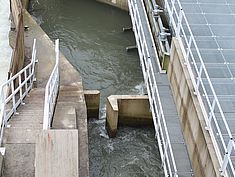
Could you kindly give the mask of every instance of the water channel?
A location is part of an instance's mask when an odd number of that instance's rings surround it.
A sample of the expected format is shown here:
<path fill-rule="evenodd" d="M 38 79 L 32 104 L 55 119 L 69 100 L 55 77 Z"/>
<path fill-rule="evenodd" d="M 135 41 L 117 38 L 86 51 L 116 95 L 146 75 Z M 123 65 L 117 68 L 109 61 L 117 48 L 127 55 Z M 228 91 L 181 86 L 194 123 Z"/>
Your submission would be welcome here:
<path fill-rule="evenodd" d="M 131 22 L 128 13 L 113 7 L 99 3 L 94 0 L 31 0 L 30 8 L 30 12 L 48 35 L 52 39 L 60 38 L 60 48 L 63 53 L 82 76 L 85 89 L 97 89 L 101 91 L 101 108 L 99 120 L 94 119 L 89 121 L 89 142 L 90 174 L 91 177 L 141 177 L 162 176 L 160 158 L 158 154 L 158 150 L 157 143 L 154 138 L 154 132 L 153 128 L 139 128 L 121 127 L 118 131 L 117 139 L 109 139 L 104 127 L 105 123 L 105 105 L 106 97 L 113 94 L 144 94 L 144 84 L 137 51 L 126 52 L 125 47 L 136 44 L 132 32 L 122 32 L 122 28 L 130 26 Z"/>

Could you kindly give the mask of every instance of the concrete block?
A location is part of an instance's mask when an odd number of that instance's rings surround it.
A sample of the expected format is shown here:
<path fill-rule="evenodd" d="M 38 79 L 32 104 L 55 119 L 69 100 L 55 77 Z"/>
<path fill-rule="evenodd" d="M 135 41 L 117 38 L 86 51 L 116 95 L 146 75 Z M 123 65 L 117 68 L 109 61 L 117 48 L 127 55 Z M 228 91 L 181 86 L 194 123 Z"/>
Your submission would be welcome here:
<path fill-rule="evenodd" d="M 84 94 L 87 110 L 87 118 L 99 118 L 99 114 L 100 98 L 100 91 L 96 90 L 86 90 L 85 89 Z"/>
<path fill-rule="evenodd" d="M 110 96 L 110 97 L 107 98 L 106 109 L 106 129 L 110 137 L 112 137 L 112 138 L 116 136 L 117 132 L 118 122 L 118 108 L 117 99 Z"/>

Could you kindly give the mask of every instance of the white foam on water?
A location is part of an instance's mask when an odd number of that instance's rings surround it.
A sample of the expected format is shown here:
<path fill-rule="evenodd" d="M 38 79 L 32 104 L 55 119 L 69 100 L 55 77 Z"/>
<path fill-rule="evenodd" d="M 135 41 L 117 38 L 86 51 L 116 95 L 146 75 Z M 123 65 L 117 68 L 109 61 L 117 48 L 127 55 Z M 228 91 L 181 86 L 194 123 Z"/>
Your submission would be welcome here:
<path fill-rule="evenodd" d="M 144 82 L 139 83 L 141 84 L 136 85 L 134 89 L 133 90 L 133 91 L 137 91 L 137 94 L 142 95 L 146 94 L 145 93 L 145 86 Z"/>
<path fill-rule="evenodd" d="M 10 65 L 12 53 L 12 50 L 9 44 L 9 40 L 10 22 L 10 18 L 9 20 L 10 14 L 10 4 L 9 0 L 0 0 L 0 85 L 7 80 L 8 76 L 8 73 Z"/>

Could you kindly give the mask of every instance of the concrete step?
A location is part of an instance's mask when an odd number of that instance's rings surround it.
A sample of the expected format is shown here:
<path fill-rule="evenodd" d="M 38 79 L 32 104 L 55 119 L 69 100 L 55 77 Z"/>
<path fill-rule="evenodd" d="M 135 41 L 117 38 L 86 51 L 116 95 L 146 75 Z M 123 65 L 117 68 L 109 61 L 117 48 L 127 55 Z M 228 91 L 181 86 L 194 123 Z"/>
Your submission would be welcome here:
<path fill-rule="evenodd" d="M 30 92 L 29 94 L 32 95 L 32 94 L 36 95 L 37 94 L 44 95 L 45 93 L 45 88 L 33 88 Z"/>
<path fill-rule="evenodd" d="M 56 101 L 61 102 L 85 102 L 85 100 L 83 96 L 82 95 L 76 96 L 63 96 L 59 95 L 58 98 L 58 100 Z"/>
<path fill-rule="evenodd" d="M 69 91 L 65 90 L 67 91 L 61 91 L 59 92 L 59 96 L 74 96 L 77 97 L 75 96 L 80 97 L 78 96 L 83 95 L 83 91 Z"/>
<path fill-rule="evenodd" d="M 75 91 L 80 90 L 78 91 L 83 90 L 82 82 L 80 82 L 75 85 L 61 85 L 60 87 L 60 91 Z"/>
<path fill-rule="evenodd" d="M 35 140 L 40 131 L 43 131 L 40 129 L 31 128 L 15 127 L 11 127 L 7 128 L 7 126 L 4 130 L 4 135 L 3 142 L 4 144 L 9 143 L 20 144 L 18 143 L 22 144 L 35 143 Z"/>
<path fill-rule="evenodd" d="M 43 109 L 44 105 L 36 104 L 38 105 L 33 104 L 35 105 L 27 104 L 25 105 L 21 105 L 17 110 L 17 112 L 24 112 L 31 111 L 35 111 L 39 112 L 40 110 L 40 112 L 44 110 Z"/>
<path fill-rule="evenodd" d="M 42 122 L 43 120 L 43 116 L 34 118 L 30 117 L 13 117 L 10 119 L 8 123 L 17 122 L 23 121 L 24 122 L 36 122 L 34 123 L 38 122 Z"/>
<path fill-rule="evenodd" d="M 75 129 L 77 127 L 76 122 L 76 111 L 74 107 L 69 105 L 70 106 L 66 105 L 66 106 L 62 104 L 58 103 L 56 107 L 54 116 L 52 126 L 52 128 L 57 129 Z"/>
<path fill-rule="evenodd" d="M 13 122 L 10 122 L 8 125 L 9 128 L 23 128 L 28 129 L 32 128 L 33 129 L 37 129 L 42 130 L 43 126 L 43 122 L 41 121 L 42 122 L 37 122 L 21 121 L 17 121 Z"/>

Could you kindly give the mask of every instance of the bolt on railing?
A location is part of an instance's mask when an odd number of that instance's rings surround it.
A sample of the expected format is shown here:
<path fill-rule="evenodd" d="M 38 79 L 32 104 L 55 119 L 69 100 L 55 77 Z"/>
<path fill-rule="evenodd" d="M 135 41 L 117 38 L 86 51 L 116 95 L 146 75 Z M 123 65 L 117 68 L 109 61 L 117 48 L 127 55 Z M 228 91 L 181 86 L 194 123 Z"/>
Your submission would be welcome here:
<path fill-rule="evenodd" d="M 45 96 L 44 109 L 43 128 L 45 130 L 50 129 L 54 112 L 56 104 L 56 101 L 59 89 L 59 76 L 60 78 L 59 71 L 59 40 L 58 38 L 55 42 L 55 56 L 56 54 L 55 61 L 55 65 L 50 76 L 45 89 Z"/>
<path fill-rule="evenodd" d="M 235 176 L 234 166 L 230 157 L 231 152 L 235 153 L 235 146 L 234 140 L 227 122 L 223 111 L 215 91 L 198 47 L 194 36 L 192 32 L 189 24 L 181 4 L 179 0 L 170 0 L 165 2 L 165 8 L 169 16 L 169 21 L 175 33 L 175 35 L 178 40 L 185 59 L 185 63 L 187 66 L 193 85 L 196 94 L 203 112 L 206 124 L 206 128 L 209 132 L 221 167 L 221 174 L 225 176 L 232 175 L 230 176 Z M 224 133 L 221 129 L 222 126 L 225 127 L 226 132 Z M 219 110 L 219 115 L 215 115 L 215 110 Z M 229 137 L 227 141 L 223 135 L 223 134 L 225 134 Z M 222 119 L 222 123 L 217 121 L 220 117 Z M 211 98 L 208 93 L 212 93 L 212 100 Z M 210 87 L 205 87 L 208 85 Z"/>
<path fill-rule="evenodd" d="M 24 104 L 23 100 L 25 97 L 33 87 L 33 83 L 35 79 L 35 72 L 36 54 L 36 39 L 34 39 L 33 45 L 31 62 L 25 67 L 15 75 L 12 77 L 7 81 L 0 86 L 0 138 L 0 151 L 3 155 L 5 151 L 5 149 L 2 145 L 3 138 L 4 128 L 7 124 L 8 121 L 12 115 L 16 113 L 16 111 L 20 104 Z"/>
<path fill-rule="evenodd" d="M 153 117 L 154 125 L 160 153 L 162 164 L 163 169 L 165 176 L 176 177 L 178 176 L 177 171 L 176 164 L 173 153 L 169 136 L 162 107 L 155 76 L 152 63 L 150 59 L 150 54 L 144 32 L 139 12 L 137 7 L 136 0 L 129 0 L 128 2 L 129 8 L 129 12 L 131 17 L 132 23 L 137 45 L 143 73 L 144 78 L 147 88 L 149 99 L 150 104 Z M 143 1 L 141 0 L 142 6 L 144 7 Z M 147 21 L 147 15 L 145 11 L 145 16 Z"/>

